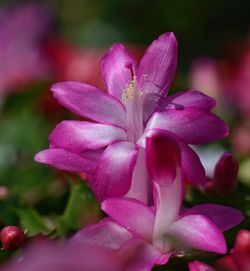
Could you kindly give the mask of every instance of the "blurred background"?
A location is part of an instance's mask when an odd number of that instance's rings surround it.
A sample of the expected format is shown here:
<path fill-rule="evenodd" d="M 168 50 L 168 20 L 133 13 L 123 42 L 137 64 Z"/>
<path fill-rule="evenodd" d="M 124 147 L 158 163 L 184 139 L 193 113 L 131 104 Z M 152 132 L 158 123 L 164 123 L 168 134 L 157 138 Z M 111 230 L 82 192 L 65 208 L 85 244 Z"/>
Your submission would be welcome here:
<path fill-rule="evenodd" d="M 243 227 L 249 227 L 250 207 L 250 50 L 250 0 L 212 0 L 208 1 L 198 0 L 128 0 L 124 1 L 110 0 L 66 0 L 20 1 L 0 0 L 0 211 L 0 226 L 21 224 L 31 238 L 37 234 L 55 236 L 67 235 L 85 225 L 97 221 L 102 214 L 98 211 L 98 206 L 87 186 L 79 180 L 85 178 L 60 172 L 34 162 L 33 157 L 40 150 L 48 146 L 47 138 L 54 125 L 64 119 L 76 118 L 60 106 L 53 98 L 49 90 L 52 83 L 67 80 L 76 80 L 88 83 L 104 89 L 99 68 L 99 62 L 106 49 L 115 42 L 125 43 L 135 57 L 139 60 L 147 46 L 161 33 L 171 31 L 176 34 L 179 44 L 179 55 L 178 68 L 171 92 L 190 89 L 199 90 L 217 99 L 216 113 L 228 122 L 231 130 L 230 135 L 226 140 L 197 150 L 207 170 L 208 178 L 212 174 L 215 164 L 224 151 L 231 151 L 240 162 L 237 188 L 227 197 L 211 195 L 205 191 L 190 191 L 186 203 L 192 204 L 203 201 L 220 202 L 243 210 L 247 218 Z M 232 247 L 238 228 L 228 235 L 228 244 Z M 4 261 L 9 254 L 1 251 L 0 260 Z"/>

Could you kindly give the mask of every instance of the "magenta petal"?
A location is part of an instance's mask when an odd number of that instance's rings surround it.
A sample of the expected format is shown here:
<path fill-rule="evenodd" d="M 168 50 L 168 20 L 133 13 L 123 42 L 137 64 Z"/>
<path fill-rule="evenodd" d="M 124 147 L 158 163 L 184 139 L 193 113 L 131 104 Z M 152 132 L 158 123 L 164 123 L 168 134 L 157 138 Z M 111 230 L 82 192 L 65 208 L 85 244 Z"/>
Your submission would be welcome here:
<path fill-rule="evenodd" d="M 185 212 L 184 215 L 203 215 L 209 218 L 221 231 L 225 231 L 230 229 L 234 227 L 243 221 L 244 217 L 241 211 L 238 210 L 233 208 L 221 205 L 215 204 L 202 204 L 193 207 Z"/>
<path fill-rule="evenodd" d="M 36 154 L 35 158 L 34 158 L 37 162 L 50 165 L 61 170 L 72 172 L 82 172 L 91 173 L 95 171 L 97 167 L 97 163 L 94 161 L 89 160 L 91 159 L 86 159 L 78 155 L 62 149 L 46 149 Z"/>
<path fill-rule="evenodd" d="M 219 118 L 215 115 L 211 113 L 201 109 L 197 108 L 186 108 L 183 110 L 169 109 L 154 113 L 152 117 L 151 117 L 147 126 L 147 130 L 152 129 L 164 129 L 171 132 L 171 133 L 175 134 L 185 142 L 189 144 L 205 144 L 215 140 L 223 139 L 224 137 L 228 135 L 228 126 Z"/>
<path fill-rule="evenodd" d="M 192 262 L 191 262 L 188 264 L 189 268 L 190 271 L 217 271 L 214 269 L 210 266 L 202 262 L 198 261 L 194 261 Z"/>
<path fill-rule="evenodd" d="M 154 222 L 155 217 L 153 211 L 147 206 L 139 201 L 133 199 L 125 198 L 121 199 L 117 199 L 113 198 L 114 199 L 109 199 L 105 200 L 102 204 L 102 210 L 107 214 L 114 220 L 119 224 L 124 227 L 137 237 L 142 238 L 146 240 L 151 243 L 152 241 Z"/>
<path fill-rule="evenodd" d="M 165 33 L 159 36 L 157 40 L 153 41 L 146 51 L 139 65 L 138 70 L 137 76 L 138 82 L 138 89 L 144 93 L 151 93 L 156 94 L 161 96 L 166 93 L 169 88 L 173 78 L 175 74 L 177 63 L 177 41 L 174 34 L 172 33 Z"/>
<path fill-rule="evenodd" d="M 81 153 L 89 149 L 96 149 L 101 148 L 115 141 L 120 140 L 126 140 L 126 134 L 124 130 L 115 126 L 108 125 L 88 122 L 82 121 L 64 121 L 59 124 L 56 127 L 50 135 L 49 139 L 51 147 L 56 148 L 60 148 L 77 153 Z"/>
<path fill-rule="evenodd" d="M 166 264 L 169 259 L 171 255 L 172 254 L 161 254 L 158 250 L 148 243 L 143 240 L 135 238 L 133 238 L 125 243 L 121 248 L 119 252 L 119 254 L 123 259 L 127 259 L 127 263 L 126 270 L 133 271 L 137 271 L 141 270 L 146 271 L 150 271 L 156 264 L 161 265 Z"/>
<path fill-rule="evenodd" d="M 136 64 L 134 59 L 122 44 L 114 44 L 108 51 L 101 61 L 101 65 L 102 75 L 108 91 L 112 95 L 121 101 L 123 92 L 125 90 L 126 86 L 133 78 L 132 71 L 135 75 L 136 71 Z"/>
<path fill-rule="evenodd" d="M 132 238 L 131 233 L 110 219 L 104 219 L 98 223 L 87 227 L 79 231 L 75 234 L 73 236 L 69 241 L 68 245 L 74 247 L 79 247 L 79 248 L 87 246 L 95 246 L 106 249 L 111 250 L 116 250 L 120 248 L 125 242 Z"/>
<path fill-rule="evenodd" d="M 74 113 L 82 117 L 88 118 L 97 122 L 114 125 L 122 128 L 126 128 L 126 114 L 124 106 L 116 99 L 114 97 L 107 94 L 92 86 L 83 83 L 77 82 L 70 81 L 54 84 L 51 89 L 55 97 L 61 104 Z"/>
<path fill-rule="evenodd" d="M 108 251 L 105 249 L 100 248 L 94 245 L 87 245 L 79 249 L 65 246 L 60 243 L 45 237 L 43 237 L 41 241 L 33 240 L 15 257 L 10 260 L 7 264 L 1 265 L 1 271 L 46 271 L 44 270 L 53 271 L 100 271 L 100 265 L 101 267 L 101 271 L 120 271 L 124 270 L 121 262 L 114 251 Z"/>
<path fill-rule="evenodd" d="M 199 157 L 192 148 L 191 148 L 185 143 L 173 134 L 165 130 L 159 129 L 152 129 L 147 131 L 146 131 L 142 137 L 137 141 L 137 144 L 144 148 L 146 147 L 146 139 L 147 137 L 151 137 L 156 134 L 159 133 L 163 133 L 167 134 L 175 139 L 178 143 L 181 150 L 181 163 L 182 169 L 186 179 L 187 179 L 191 182 L 196 185 L 203 185 L 207 180 L 205 174 L 205 170 L 201 162 Z"/>
<path fill-rule="evenodd" d="M 181 163 L 185 177 L 189 181 L 196 185 L 203 185 L 206 183 L 207 179 L 206 180 L 205 170 L 201 162 L 199 157 L 193 149 L 191 148 L 185 143 L 180 140 L 178 140 L 179 145 L 180 143 L 181 151 Z"/>
<path fill-rule="evenodd" d="M 150 175 L 153 180 L 161 185 L 169 186 L 175 179 L 177 167 L 180 163 L 181 155 L 180 149 L 177 143 L 173 138 L 163 131 L 158 131 L 160 132 L 155 131 L 151 137 L 146 137 L 146 159 L 148 170 Z"/>
<path fill-rule="evenodd" d="M 121 197 L 125 195 L 128 191 L 131 185 L 132 177 L 133 170 L 135 166 L 138 151 L 138 147 L 134 144 L 130 143 L 126 141 L 118 141 L 108 146 L 104 152 L 100 160 L 100 164 L 97 172 L 97 176 L 95 184 L 93 188 L 96 194 L 97 198 L 101 201 L 111 197 Z"/>
<path fill-rule="evenodd" d="M 227 251 L 225 238 L 221 232 L 213 222 L 209 219 L 201 215 L 189 215 L 181 218 L 176 222 L 169 228 L 168 232 L 177 242 L 181 243 L 187 247 L 200 250 L 214 252 L 218 253 L 223 254 Z"/>
<path fill-rule="evenodd" d="M 211 110 L 216 106 L 216 102 L 213 98 L 206 95 L 199 91 L 196 91 L 191 90 L 187 91 L 179 92 L 173 95 L 167 97 L 161 105 L 161 108 L 178 108 L 182 109 L 186 107 L 194 107 L 206 110 L 206 111 L 210 111 Z"/>

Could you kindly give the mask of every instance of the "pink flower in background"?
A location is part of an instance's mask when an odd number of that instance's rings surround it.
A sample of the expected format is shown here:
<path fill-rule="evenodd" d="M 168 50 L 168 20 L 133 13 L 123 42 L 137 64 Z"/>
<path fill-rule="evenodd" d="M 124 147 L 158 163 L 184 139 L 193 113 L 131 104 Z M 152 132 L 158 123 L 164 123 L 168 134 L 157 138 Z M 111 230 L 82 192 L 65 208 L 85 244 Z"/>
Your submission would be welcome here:
<path fill-rule="evenodd" d="M 231 254 L 220 259 L 216 262 L 216 268 L 218 268 L 218 270 L 225 271 L 246 271 L 250 270 L 250 231 L 246 230 L 240 230 L 237 235 L 235 245 L 231 252 Z"/>
<path fill-rule="evenodd" d="M 250 123 L 249 119 L 246 119 L 246 121 L 244 121 L 235 127 L 232 133 L 231 140 L 232 145 L 235 150 L 238 153 L 242 155 L 246 156 L 250 154 Z"/>
<path fill-rule="evenodd" d="M 249 108 L 250 100 L 250 38 L 248 38 L 244 44 L 240 44 L 239 50 L 239 54 L 235 56 L 232 54 L 235 57 L 232 59 L 227 59 L 223 60 L 222 65 L 221 73 L 222 83 L 222 89 L 226 97 L 231 95 L 233 105 L 237 108 L 242 117 L 249 118 L 250 116 L 250 106 Z"/>
<path fill-rule="evenodd" d="M 46 50 L 51 59 L 54 75 L 55 73 L 55 81 L 60 81 L 71 80 L 83 82 L 94 85 L 98 87 L 102 88 L 103 86 L 102 78 L 100 73 L 98 73 L 99 63 L 103 53 L 100 49 L 84 48 L 80 48 L 74 47 L 70 44 L 63 40 L 59 39 L 52 39 L 47 43 Z"/>
<path fill-rule="evenodd" d="M 101 71 L 108 93 L 105 93 L 94 87 L 80 82 L 65 82 L 52 85 L 52 91 L 57 100 L 64 106 L 80 116 L 89 119 L 85 121 L 64 121 L 56 126 L 49 138 L 51 148 L 36 154 L 35 161 L 51 165 L 62 170 L 77 172 L 86 172 L 89 177 L 89 181 L 97 197 L 101 201 L 110 197 L 121 197 L 125 195 L 139 199 L 144 202 L 148 202 L 148 176 L 145 163 L 145 150 L 142 143 L 148 133 L 158 129 L 164 129 L 173 135 L 180 144 L 182 153 L 181 163 L 186 178 L 195 183 L 200 184 L 205 182 L 205 173 L 198 156 L 187 144 L 204 144 L 211 141 L 224 138 L 228 133 L 228 126 L 210 111 L 215 105 L 215 100 L 197 91 L 186 91 L 167 97 L 166 96 L 175 73 L 177 62 L 177 42 L 173 33 L 164 33 L 149 46 L 141 60 L 138 67 L 136 62 L 122 44 L 113 45 L 101 61 Z"/>
<path fill-rule="evenodd" d="M 220 96 L 221 89 L 218 63 L 214 60 L 210 58 L 205 57 L 203 58 L 201 57 L 193 61 L 189 77 L 190 85 L 192 89 L 196 89 L 201 91 L 205 93 L 207 95 L 212 97 L 216 100 L 218 100 Z"/>
<path fill-rule="evenodd" d="M 148 248 L 147 258 L 149 262 L 146 270 L 151 270 L 153 264 L 165 264 L 171 255 L 182 253 L 192 249 L 214 252 L 224 254 L 226 251 L 226 243 L 222 231 L 228 230 L 241 222 L 244 216 L 238 210 L 225 206 L 214 204 L 202 204 L 189 209 L 181 210 L 183 198 L 183 174 L 181 166 L 181 152 L 179 144 L 169 135 L 161 131 L 151 137 L 147 138 L 147 163 L 149 168 L 149 172 L 153 180 L 155 208 L 148 206 L 137 200 L 129 198 L 112 198 L 105 200 L 102 204 L 102 210 L 111 217 L 98 224 L 82 230 L 75 235 L 70 241 L 73 246 L 80 246 L 84 244 L 94 242 L 101 247 L 107 247 L 108 249 L 120 251 L 125 244 L 128 247 L 136 241 L 140 240 L 144 242 L 144 246 Z"/>
<path fill-rule="evenodd" d="M 250 232 L 247 230 L 240 230 L 237 235 L 235 245 L 233 249 L 231 250 L 230 254 L 221 258 L 215 262 L 215 269 L 208 265 L 199 261 L 196 261 L 189 263 L 189 270 L 192 271 L 216 271 L 214 270 L 221 271 L 249 271 L 250 269 Z"/>
<path fill-rule="evenodd" d="M 48 60 L 43 51 L 43 39 L 48 33 L 51 20 L 49 11 L 43 5 L 35 3 L 22 5 L 20 4 L 0 9 L 0 88 L 0 95 L 4 96 L 11 91 L 22 88 L 26 84 L 32 81 L 41 79 L 48 76 L 49 66 Z"/>
<path fill-rule="evenodd" d="M 249 37 L 244 43 L 236 44 L 231 45 L 232 49 L 229 49 L 229 57 L 223 58 L 225 59 L 215 60 L 208 58 L 200 57 L 195 60 L 192 65 L 189 78 L 191 88 L 198 89 L 222 102 L 224 106 L 222 107 L 223 111 L 226 108 L 230 114 L 233 106 L 242 116 L 248 118 L 250 115 L 250 73 L 250 41 Z"/>

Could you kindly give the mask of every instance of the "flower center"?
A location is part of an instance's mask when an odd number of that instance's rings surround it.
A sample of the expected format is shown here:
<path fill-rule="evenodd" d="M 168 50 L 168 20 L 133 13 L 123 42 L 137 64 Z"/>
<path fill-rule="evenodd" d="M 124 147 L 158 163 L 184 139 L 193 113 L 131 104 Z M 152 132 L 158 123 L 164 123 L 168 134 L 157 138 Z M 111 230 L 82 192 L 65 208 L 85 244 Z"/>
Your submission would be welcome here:
<path fill-rule="evenodd" d="M 122 99 L 124 105 L 125 105 L 127 113 L 127 132 L 128 140 L 131 142 L 136 143 L 136 142 L 143 133 L 143 97 L 142 92 L 140 92 L 137 88 L 137 80 L 131 63 L 127 63 L 126 62 L 125 67 L 129 69 L 131 73 L 131 79 L 132 79 L 127 85 L 123 92 Z"/>

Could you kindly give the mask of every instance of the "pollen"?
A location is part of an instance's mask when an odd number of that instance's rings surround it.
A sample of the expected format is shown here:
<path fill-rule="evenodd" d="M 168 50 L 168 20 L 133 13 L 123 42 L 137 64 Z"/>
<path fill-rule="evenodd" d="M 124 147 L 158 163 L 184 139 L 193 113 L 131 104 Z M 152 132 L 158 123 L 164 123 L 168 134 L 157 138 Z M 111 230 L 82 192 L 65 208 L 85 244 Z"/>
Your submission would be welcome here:
<path fill-rule="evenodd" d="M 141 92 L 137 90 L 136 86 L 137 84 L 137 80 L 135 75 L 134 74 L 132 81 L 130 81 L 126 87 L 123 92 L 122 99 L 123 102 L 126 103 L 130 100 L 132 100 L 141 95 L 142 94 Z"/>

